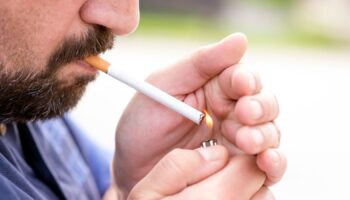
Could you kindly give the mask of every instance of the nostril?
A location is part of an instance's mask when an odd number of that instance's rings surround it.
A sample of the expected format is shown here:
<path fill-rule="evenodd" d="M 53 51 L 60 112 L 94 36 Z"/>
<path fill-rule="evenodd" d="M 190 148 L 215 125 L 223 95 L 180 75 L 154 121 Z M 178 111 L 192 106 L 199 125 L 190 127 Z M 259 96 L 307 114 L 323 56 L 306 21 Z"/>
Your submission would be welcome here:
<path fill-rule="evenodd" d="M 132 32 L 137 28 L 139 21 L 139 15 L 138 4 L 135 5 L 136 1 L 123 1 L 118 4 L 114 2 L 110 1 L 106 1 L 90 0 L 85 3 L 82 7 L 80 11 L 80 15 L 83 21 L 88 24 L 97 25 L 103 26 L 109 29 L 116 35 L 123 35 L 128 34 Z"/>

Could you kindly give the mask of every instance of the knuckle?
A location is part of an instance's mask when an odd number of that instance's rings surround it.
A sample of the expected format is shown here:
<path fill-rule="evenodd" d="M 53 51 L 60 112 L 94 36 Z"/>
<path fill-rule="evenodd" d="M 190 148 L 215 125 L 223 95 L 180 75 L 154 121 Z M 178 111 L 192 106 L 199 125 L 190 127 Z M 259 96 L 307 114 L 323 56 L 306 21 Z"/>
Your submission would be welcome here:
<path fill-rule="evenodd" d="M 261 100 L 264 112 L 264 121 L 270 121 L 276 119 L 279 114 L 279 107 L 276 95 L 274 93 L 270 92 L 266 92 L 262 94 L 261 95 L 259 99 Z"/>
<path fill-rule="evenodd" d="M 198 166 L 198 164 L 203 161 L 202 160 L 200 156 L 194 151 L 190 151 L 179 149 L 174 149 L 166 156 L 163 163 L 163 167 L 169 168 L 177 174 L 187 174 L 193 167 Z"/>
<path fill-rule="evenodd" d="M 165 167 L 172 168 L 170 169 L 175 170 L 182 171 L 181 168 L 181 162 L 180 158 L 182 153 L 182 150 L 178 149 L 174 149 L 166 156 L 164 161 L 163 164 L 167 166 Z"/>
<path fill-rule="evenodd" d="M 273 126 L 277 137 L 277 141 L 278 145 L 275 147 L 279 147 L 279 145 L 281 141 L 281 134 L 282 136 L 281 131 L 280 129 L 276 123 L 277 122 L 272 122 L 272 126 Z"/>
<path fill-rule="evenodd" d="M 273 120 L 274 119 L 278 116 L 279 112 L 279 108 L 276 96 L 271 92 L 267 92 L 269 93 L 265 94 L 265 98 L 267 102 L 266 101 L 268 111 L 266 112 L 270 114 L 266 115 L 268 116 L 269 120 Z"/>
<path fill-rule="evenodd" d="M 274 94 L 273 93 L 273 97 L 274 101 L 273 99 L 274 111 L 274 117 L 276 118 L 279 114 L 279 104 L 277 98 L 278 97 Z"/>
<path fill-rule="evenodd" d="M 274 122 L 269 122 L 265 124 L 260 126 L 259 128 L 267 142 L 268 147 L 278 147 L 280 143 L 280 132 L 278 128 L 277 127 Z"/>

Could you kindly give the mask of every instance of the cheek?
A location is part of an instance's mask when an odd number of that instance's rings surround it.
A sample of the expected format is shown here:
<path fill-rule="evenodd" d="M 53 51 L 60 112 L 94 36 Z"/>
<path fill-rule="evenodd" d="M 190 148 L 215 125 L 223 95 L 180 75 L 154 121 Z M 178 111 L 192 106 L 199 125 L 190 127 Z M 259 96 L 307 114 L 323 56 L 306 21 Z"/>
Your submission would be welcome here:
<path fill-rule="evenodd" d="M 49 56 L 58 48 L 61 42 L 67 35 L 72 34 L 73 25 L 78 26 L 79 22 L 78 7 L 78 3 L 70 3 L 70 6 L 66 6 L 67 2 L 63 1 L 47 1 L 34 3 L 32 2 L 23 2 L 23 4 L 14 6 L 10 3 L 0 7 L 1 14 L 0 19 L 1 24 L 0 31 L 0 62 L 5 63 L 5 67 L 10 68 L 19 68 L 22 66 L 32 66 L 37 70 L 43 70 L 43 67 L 47 64 Z"/>
<path fill-rule="evenodd" d="M 33 33 L 28 31 L 29 29 L 26 19 L 26 21 L 21 20 L 19 15 L 14 15 L 10 12 L 5 12 L 5 14 L 0 16 L 1 25 L 0 30 L 0 61 L 3 65 L 6 70 L 11 72 L 16 70 L 19 71 L 21 67 L 25 65 L 28 61 L 34 62 L 33 56 L 36 54 L 33 47 L 33 40 L 34 36 Z"/>
<path fill-rule="evenodd" d="M 42 41 L 45 37 L 40 33 L 43 31 L 43 27 L 40 23 L 40 15 L 36 14 L 33 10 L 27 10 L 23 7 L 17 7 L 11 11 L 9 10 L 3 15 L 1 15 L 0 41 L 1 53 L 1 62 L 4 62 L 6 67 L 13 71 L 14 70 L 22 67 L 27 66 L 31 63 L 30 66 L 43 66 L 45 62 L 43 58 L 45 57 L 45 52 L 49 52 L 47 48 L 50 44 L 50 41 L 43 45 Z"/>

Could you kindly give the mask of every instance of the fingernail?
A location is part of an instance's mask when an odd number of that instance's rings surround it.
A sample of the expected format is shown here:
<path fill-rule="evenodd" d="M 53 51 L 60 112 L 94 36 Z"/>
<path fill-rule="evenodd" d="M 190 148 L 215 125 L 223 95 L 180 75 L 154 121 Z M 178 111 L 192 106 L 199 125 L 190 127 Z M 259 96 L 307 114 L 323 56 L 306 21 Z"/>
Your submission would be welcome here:
<path fill-rule="evenodd" d="M 261 131 L 257 129 L 253 129 L 252 132 L 252 134 L 253 140 L 256 146 L 261 146 L 263 144 L 264 140 L 264 138 Z"/>
<path fill-rule="evenodd" d="M 272 150 L 270 153 L 271 160 L 275 163 L 276 163 L 276 164 L 280 162 L 280 156 L 276 151 Z"/>
<path fill-rule="evenodd" d="M 202 156 L 206 161 L 214 161 L 219 160 L 223 158 L 223 151 L 222 151 L 218 148 L 214 146 L 210 147 L 197 149 Z"/>
<path fill-rule="evenodd" d="M 255 100 L 251 100 L 250 105 L 251 103 L 251 107 L 253 111 L 252 112 L 252 116 L 254 120 L 258 120 L 258 119 L 262 118 L 263 114 L 262 106 L 261 105 L 259 101 Z"/>

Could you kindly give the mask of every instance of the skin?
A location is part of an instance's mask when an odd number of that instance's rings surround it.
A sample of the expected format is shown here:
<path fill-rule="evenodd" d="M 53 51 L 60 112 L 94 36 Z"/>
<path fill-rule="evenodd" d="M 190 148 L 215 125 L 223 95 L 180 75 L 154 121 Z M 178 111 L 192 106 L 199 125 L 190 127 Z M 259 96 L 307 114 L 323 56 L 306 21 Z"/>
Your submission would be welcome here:
<path fill-rule="evenodd" d="M 262 85 L 258 76 L 254 73 L 245 70 L 243 66 L 237 64 L 243 55 L 246 47 L 246 37 L 241 34 L 234 34 L 217 43 L 201 48 L 172 66 L 150 76 L 148 81 L 165 91 L 200 110 L 207 109 L 214 120 L 214 129 L 209 129 L 206 124 L 196 125 L 170 110 L 140 94 L 135 96 L 125 111 L 117 129 L 116 150 L 114 169 L 118 187 L 122 193 L 128 194 L 137 182 L 144 177 L 161 158 L 174 148 L 191 149 L 197 148 L 201 142 L 210 138 L 215 138 L 228 149 L 230 156 L 236 156 L 244 153 L 253 155 L 257 154 L 256 163 L 267 176 L 264 186 L 275 184 L 282 176 L 286 167 L 286 158 L 276 149 L 279 145 L 280 134 L 278 129 L 273 122 L 279 111 L 276 99 L 272 94 L 262 92 Z M 268 191 L 265 187 L 262 191 Z"/>
<path fill-rule="evenodd" d="M 83 0 L 79 0 L 47 1 L 43 0 L 33 1 L 9 1 L 1 0 L 0 12 L 6 14 L 1 14 L 0 20 L 3 27 L 0 31 L 0 39 L 2 50 L 0 54 L 1 61 L 5 63 L 5 71 L 18 70 L 19 65 L 14 65 L 13 58 L 27 62 L 31 62 L 33 67 L 32 71 L 43 71 L 49 57 L 60 45 L 64 39 L 72 37 L 82 37 L 92 25 L 97 24 L 110 29 L 115 35 L 122 35 L 131 32 L 136 28 L 139 19 L 138 10 L 138 2 L 134 0 L 112 1 L 104 1 L 102 2 L 94 0 L 89 1 Z M 57 76 L 58 79 L 69 82 L 79 75 L 87 75 L 96 74 L 96 71 L 92 71 L 80 66 L 75 63 L 71 63 L 61 68 Z"/>
<path fill-rule="evenodd" d="M 256 191 L 260 189 L 266 178 L 262 171 L 255 165 L 255 159 L 253 156 L 241 155 L 230 158 L 226 148 L 222 146 L 216 146 L 203 149 L 189 150 L 182 150 L 178 149 L 174 150 L 165 156 L 152 170 L 149 174 L 134 187 L 128 199 L 220 199 L 251 199 L 257 197 Z M 157 178 L 161 175 L 162 179 Z M 268 199 L 273 196 L 270 195 Z"/>
<path fill-rule="evenodd" d="M 154 74 L 147 81 L 200 110 L 206 108 L 214 119 L 214 127 L 212 131 L 204 125 L 197 126 L 171 111 L 141 95 L 137 95 L 129 104 L 118 126 L 117 133 L 117 151 L 115 155 L 113 168 L 115 185 L 111 186 L 108 198 L 114 194 L 124 200 L 137 183 L 142 190 L 133 190 L 139 195 L 146 191 L 153 191 L 152 184 L 161 181 L 162 174 L 169 172 L 176 174 L 173 168 L 164 171 L 155 166 L 170 157 L 178 157 L 182 153 L 170 153 L 173 148 L 196 149 L 202 140 L 215 137 L 227 150 L 227 156 L 222 156 L 219 165 L 198 178 L 193 184 L 180 188 L 187 193 L 182 195 L 179 189 L 166 193 L 160 188 L 162 197 L 196 197 L 201 189 L 206 189 L 213 184 L 231 184 L 240 189 L 238 175 L 242 169 L 253 169 L 247 173 L 251 179 L 249 189 L 239 194 L 245 197 L 258 199 L 268 193 L 266 187 L 278 181 L 285 172 L 286 158 L 275 149 L 279 144 L 279 132 L 273 121 L 278 115 L 278 105 L 273 95 L 260 92 L 262 86 L 256 74 L 245 71 L 242 66 L 236 65 L 244 53 L 247 41 L 243 35 L 233 35 L 218 43 L 200 49 L 172 66 Z M 82 38 L 92 26 L 97 25 L 108 28 L 114 35 L 123 35 L 132 32 L 137 26 L 139 19 L 138 0 L 69 0 L 49 1 L 45 0 L 13 1 L 0 0 L 0 49 L 0 72 L 5 75 L 20 71 L 43 72 L 50 57 L 66 38 Z M 73 61 L 60 67 L 55 76 L 64 86 L 73 85 L 76 78 L 94 76 L 97 71 Z M 240 156 L 241 152 L 258 155 L 247 158 Z M 182 174 L 179 178 L 186 180 L 190 175 Z M 222 177 L 230 177 L 232 182 L 228 182 Z M 242 167 L 232 170 L 233 164 Z M 263 109 L 257 113 L 259 103 Z M 213 196 L 220 191 L 212 191 Z M 197 163 L 191 163 L 192 168 Z M 149 174 L 159 174 L 153 177 Z"/>

